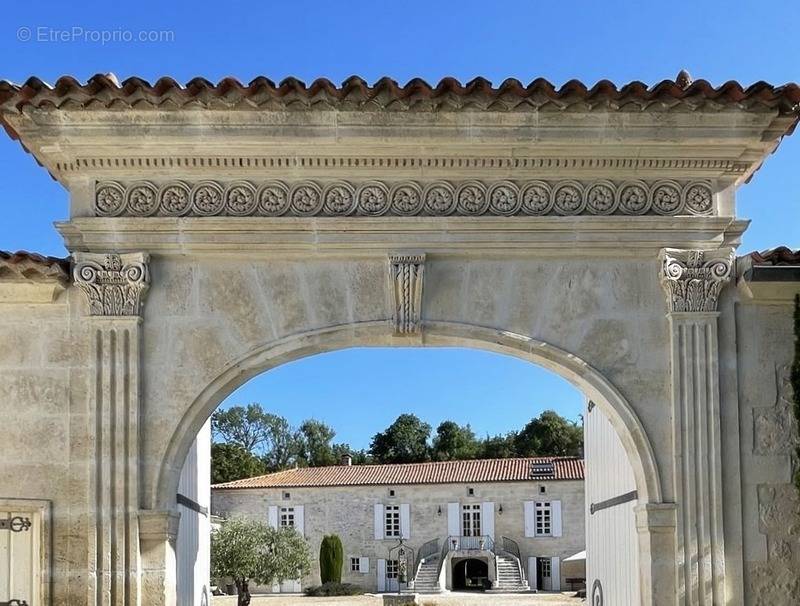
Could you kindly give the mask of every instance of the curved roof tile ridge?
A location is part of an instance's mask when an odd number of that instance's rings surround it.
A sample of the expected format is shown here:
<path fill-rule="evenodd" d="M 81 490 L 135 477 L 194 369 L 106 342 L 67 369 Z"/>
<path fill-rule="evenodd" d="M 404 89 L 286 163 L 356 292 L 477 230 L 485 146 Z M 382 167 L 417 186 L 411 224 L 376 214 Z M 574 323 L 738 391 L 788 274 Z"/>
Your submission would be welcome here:
<path fill-rule="evenodd" d="M 752 260 L 753 265 L 781 266 L 788 265 L 800 265 L 800 249 L 792 249 L 786 246 L 780 246 L 763 251 L 755 251 L 748 254 Z"/>
<path fill-rule="evenodd" d="M 333 107 L 390 109 L 397 102 L 409 103 L 408 107 L 428 110 L 462 108 L 514 111 L 550 105 L 564 110 L 572 106 L 618 108 L 634 103 L 643 111 L 656 101 L 665 112 L 684 103 L 693 110 L 703 106 L 711 109 L 732 106 L 745 111 L 754 110 L 761 106 L 777 109 L 780 113 L 797 115 L 800 104 L 800 88 L 795 82 L 776 87 L 760 80 L 746 87 L 733 80 L 714 88 L 707 80 L 664 80 L 649 87 L 638 80 L 619 85 L 604 78 L 590 86 L 574 78 L 557 87 L 547 79 L 537 78 L 526 84 L 515 78 L 507 78 L 496 87 L 484 77 L 473 78 L 465 84 L 453 77 L 444 77 L 434 84 L 415 77 L 402 85 L 388 77 L 382 77 L 371 85 L 358 76 L 348 77 L 338 85 L 326 78 L 318 78 L 308 84 L 294 77 L 285 78 L 278 83 L 260 75 L 245 85 L 233 76 L 221 78 L 216 84 L 202 77 L 194 77 L 183 85 L 168 76 L 159 77 L 153 84 L 142 78 L 131 76 L 120 83 L 110 74 L 96 74 L 83 83 L 71 76 L 61 76 L 52 86 L 35 77 L 30 77 L 22 85 L 0 80 L 0 102 L 5 108 L 20 111 L 24 107 L 86 109 L 111 106 L 120 102 L 128 105 L 158 107 L 167 99 L 173 102 L 165 107 L 219 107 L 219 102 L 232 108 L 252 106 L 241 101 L 251 99 L 255 107 L 273 107 L 276 101 L 292 103 L 300 102 L 310 107 L 322 96 Z M 503 104 L 494 103 L 502 98 Z"/>
<path fill-rule="evenodd" d="M 14 252 L 0 250 L 0 280 L 5 275 L 10 275 L 26 279 L 41 280 L 56 280 L 60 282 L 65 282 L 69 280 L 70 272 L 70 258 L 51 257 L 25 251 L 18 251 Z"/>

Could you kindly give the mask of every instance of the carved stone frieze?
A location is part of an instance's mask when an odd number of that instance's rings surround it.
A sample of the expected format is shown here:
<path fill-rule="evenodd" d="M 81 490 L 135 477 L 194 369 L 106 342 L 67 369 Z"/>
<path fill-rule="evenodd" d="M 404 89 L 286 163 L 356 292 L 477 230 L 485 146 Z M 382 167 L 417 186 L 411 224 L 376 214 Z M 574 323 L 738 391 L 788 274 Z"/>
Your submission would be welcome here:
<path fill-rule="evenodd" d="M 650 183 L 638 180 L 618 182 L 603 180 L 584 182 L 574 180 L 484 181 L 472 180 L 460 182 L 436 181 L 425 183 L 410 181 L 391 182 L 374 180 L 359 182 L 336 181 L 320 182 L 305 180 L 294 182 L 271 180 L 256 184 L 246 181 L 227 182 L 204 180 L 192 184 L 181 181 L 172 181 L 158 185 L 148 182 L 121 183 L 112 181 L 97 183 L 95 191 L 95 215 L 108 217 L 119 216 L 145 217 L 152 216 L 374 216 L 389 215 L 398 216 L 421 215 L 427 216 L 594 215 L 654 215 L 711 214 L 713 210 L 713 193 L 710 183 L 703 181 L 680 182 L 665 180 Z"/>
<path fill-rule="evenodd" d="M 392 319 L 395 335 L 411 335 L 421 332 L 421 312 L 425 254 L 389 254 L 389 282 L 391 291 L 392 311 Z"/>
<path fill-rule="evenodd" d="M 730 280 L 734 257 L 733 248 L 724 248 L 713 251 L 669 249 L 661 250 L 661 282 L 667 294 L 667 303 L 669 312 L 712 312 L 717 310 L 718 298 L 722 288 Z"/>
<path fill-rule="evenodd" d="M 90 316 L 139 316 L 144 296 L 149 286 L 148 257 L 145 253 L 114 254 L 74 253 L 73 281 L 85 294 L 89 302 Z"/>

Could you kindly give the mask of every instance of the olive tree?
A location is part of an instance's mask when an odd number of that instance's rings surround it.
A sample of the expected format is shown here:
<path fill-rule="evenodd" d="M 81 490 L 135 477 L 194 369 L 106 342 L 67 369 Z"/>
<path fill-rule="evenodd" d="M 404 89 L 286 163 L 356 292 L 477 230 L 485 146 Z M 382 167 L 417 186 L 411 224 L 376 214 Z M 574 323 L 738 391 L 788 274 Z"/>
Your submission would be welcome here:
<path fill-rule="evenodd" d="M 286 527 L 275 530 L 264 522 L 242 518 L 232 518 L 224 523 L 221 528 L 213 532 L 211 538 L 211 576 L 217 579 L 232 578 L 238 590 L 238 606 L 249 606 L 250 596 L 248 583 L 252 581 L 260 585 L 268 585 L 308 574 L 310 570 L 310 549 L 305 539 L 292 528 Z"/>

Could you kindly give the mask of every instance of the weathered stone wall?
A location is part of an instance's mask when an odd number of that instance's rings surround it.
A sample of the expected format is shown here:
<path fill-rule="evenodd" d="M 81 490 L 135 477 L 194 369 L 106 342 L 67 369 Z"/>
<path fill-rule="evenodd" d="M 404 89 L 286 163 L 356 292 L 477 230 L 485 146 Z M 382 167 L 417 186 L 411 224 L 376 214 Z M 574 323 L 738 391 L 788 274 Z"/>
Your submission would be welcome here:
<path fill-rule="evenodd" d="M 53 606 L 80 602 L 87 598 L 87 579 L 93 572 L 89 567 L 91 547 L 89 543 L 89 481 L 87 461 L 89 445 L 92 439 L 87 404 L 88 337 L 72 307 L 81 302 L 79 293 L 69 290 L 62 293 L 54 303 L 3 303 L 0 308 L 0 416 L 3 420 L 0 444 L 0 497 L 4 499 L 41 499 L 50 501 L 52 517 L 43 548 L 49 555 L 53 585 Z"/>
<path fill-rule="evenodd" d="M 495 504 L 495 537 L 507 536 L 519 544 L 524 568 L 529 556 L 565 558 L 585 549 L 585 521 L 584 486 L 582 481 L 532 481 L 528 482 L 499 482 L 462 484 L 266 489 L 213 489 L 212 494 L 212 511 L 225 516 L 241 515 L 267 522 L 268 506 L 284 507 L 298 505 L 304 506 L 304 529 L 314 558 L 311 575 L 303 581 L 305 586 L 319 583 L 318 554 L 322 536 L 337 533 L 343 541 L 345 560 L 343 581 L 358 584 L 373 592 L 376 588 L 376 558 L 388 558 L 390 548 L 398 544 L 396 539 L 374 540 L 374 505 L 379 502 L 386 505 L 406 503 L 410 505 L 410 537 L 407 542 L 416 550 L 432 538 L 444 540 L 448 533 L 447 504 L 454 501 L 460 504 L 490 502 Z M 562 500 L 562 537 L 525 538 L 523 501 L 546 500 Z M 370 574 L 350 573 L 349 557 L 370 557 Z M 474 488 L 475 496 L 468 496 L 467 487 Z M 290 493 L 290 499 L 282 499 L 283 491 Z M 545 486 L 546 494 L 539 494 L 539 486 Z M 562 585 L 567 588 L 566 577 L 562 574 Z M 395 490 L 395 497 L 389 497 L 389 489 Z M 503 514 L 498 513 L 502 504 Z"/>
<path fill-rule="evenodd" d="M 792 308 L 789 304 L 768 305 L 742 301 L 736 308 L 738 344 L 738 387 L 740 396 L 744 570 L 746 603 L 761 606 L 792 603 L 800 593 L 800 500 L 791 479 L 799 464 L 793 453 L 798 438 L 797 425 L 792 412 L 792 390 L 789 381 L 789 369 L 793 355 Z"/>

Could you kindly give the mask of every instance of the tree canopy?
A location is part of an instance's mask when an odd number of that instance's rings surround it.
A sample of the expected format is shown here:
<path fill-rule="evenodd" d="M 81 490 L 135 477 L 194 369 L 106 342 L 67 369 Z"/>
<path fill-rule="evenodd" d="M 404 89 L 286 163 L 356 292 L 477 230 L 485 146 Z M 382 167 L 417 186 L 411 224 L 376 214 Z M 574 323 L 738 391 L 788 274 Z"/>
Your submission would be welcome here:
<path fill-rule="evenodd" d="M 334 442 L 336 431 L 321 420 L 308 419 L 295 428 L 283 417 L 266 412 L 258 403 L 216 411 L 212 417 L 212 432 L 216 442 L 212 447 L 212 479 L 216 484 L 297 466 L 326 466 L 338 464 L 344 454 L 350 454 L 355 465 L 371 463 L 405 463 L 475 459 L 546 456 L 581 456 L 583 449 L 583 431 L 581 425 L 565 418 L 551 410 L 544 411 L 518 431 L 478 438 L 470 426 L 447 420 L 440 422 L 432 436 L 432 427 L 414 414 L 401 414 L 385 430 L 374 435 L 368 451 L 353 451 L 348 444 Z"/>
<path fill-rule="evenodd" d="M 211 534 L 211 576 L 216 579 L 233 579 L 239 592 L 239 605 L 244 606 L 250 602 L 248 582 L 252 581 L 260 585 L 268 585 L 288 579 L 300 577 L 309 573 L 311 564 L 311 556 L 308 544 L 304 538 L 292 528 L 288 527 L 274 529 L 264 522 L 245 518 L 231 518 Z"/>
<path fill-rule="evenodd" d="M 377 463 L 409 463 L 429 460 L 428 441 L 432 427 L 412 414 L 402 414 L 383 432 L 379 432 L 373 437 L 370 449 L 370 453 Z"/>

